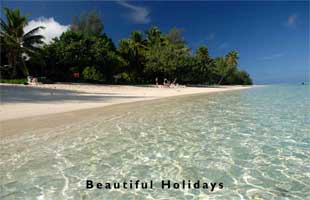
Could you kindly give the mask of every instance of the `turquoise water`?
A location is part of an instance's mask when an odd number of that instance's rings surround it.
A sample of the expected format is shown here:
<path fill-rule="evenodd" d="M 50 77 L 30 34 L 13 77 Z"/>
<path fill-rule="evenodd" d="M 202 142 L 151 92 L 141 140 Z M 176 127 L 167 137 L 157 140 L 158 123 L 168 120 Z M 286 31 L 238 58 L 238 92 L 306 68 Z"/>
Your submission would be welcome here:
<path fill-rule="evenodd" d="M 273 200 L 310 199 L 310 86 L 267 86 L 246 90 L 212 94 L 186 96 L 150 102 L 117 108 L 112 112 L 102 112 L 99 116 L 86 122 L 50 129 L 44 129 L 4 138 L 1 143 L 0 164 L 1 186 L 0 199 L 226 199 L 260 199 Z M 125 190 L 85 189 L 85 179 L 100 182 L 134 180 L 148 181 L 152 180 L 156 183 L 168 179 L 176 182 L 186 180 L 223 183 L 224 189 L 216 188 L 213 192 L 205 189 L 167 189 L 163 190 L 159 187 L 151 189 Z"/>

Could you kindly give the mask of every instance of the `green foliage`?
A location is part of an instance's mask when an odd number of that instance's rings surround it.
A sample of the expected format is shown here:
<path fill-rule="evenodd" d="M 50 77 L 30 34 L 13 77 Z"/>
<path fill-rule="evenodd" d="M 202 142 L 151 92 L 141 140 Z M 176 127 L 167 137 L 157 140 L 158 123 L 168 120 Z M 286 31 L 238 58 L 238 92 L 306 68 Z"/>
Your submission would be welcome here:
<path fill-rule="evenodd" d="M 237 70 L 233 72 L 231 76 L 227 79 L 226 84 L 230 84 L 245 85 L 251 85 L 253 84 L 249 74 L 243 70 Z"/>
<path fill-rule="evenodd" d="M 227 84 L 237 84 L 233 81 L 235 80 L 234 77 L 235 75 L 238 71 L 237 67 L 238 63 L 238 59 L 239 59 L 237 51 L 231 51 L 224 57 L 219 57 L 215 59 L 215 63 L 214 61 L 216 75 L 219 77 L 219 80 L 217 84 L 221 84 L 223 82 Z M 226 81 L 224 80 L 227 79 Z"/>
<path fill-rule="evenodd" d="M 199 71 L 197 71 L 198 67 L 198 62 L 196 58 L 194 57 L 184 57 L 179 60 L 179 64 L 176 71 L 176 77 L 179 83 L 186 84 L 195 84 L 200 82 L 198 81 L 200 76 Z"/>
<path fill-rule="evenodd" d="M 130 38 L 120 40 L 119 44 L 118 51 L 120 54 L 124 59 L 126 63 L 126 66 L 124 70 L 127 74 L 132 74 L 132 81 L 139 82 L 143 81 L 142 80 L 144 67 L 146 58 L 145 57 L 146 46 L 146 42 L 143 38 L 143 36 L 141 32 L 136 31 L 132 32 L 132 33 Z"/>
<path fill-rule="evenodd" d="M 178 68 L 180 62 L 180 60 L 187 56 L 178 50 L 175 46 L 171 45 L 162 45 L 158 44 L 160 45 L 155 45 L 150 48 L 146 53 L 146 58 L 147 62 L 146 63 L 145 72 L 149 74 L 152 74 L 163 77 L 172 78 L 175 76 L 177 68 Z"/>
<path fill-rule="evenodd" d="M 239 55 L 238 57 L 238 52 L 234 50 L 232 51 L 231 51 L 227 54 L 225 58 L 226 58 L 227 65 L 233 68 L 237 67 L 238 63 Z"/>
<path fill-rule="evenodd" d="M 148 46 L 152 46 L 157 44 L 161 42 L 162 36 L 160 31 L 156 26 L 152 26 L 152 27 L 148 29 L 145 33 L 147 36 L 147 37 L 146 41 Z"/>
<path fill-rule="evenodd" d="M 0 79 L 0 83 L 4 83 L 17 84 L 27 84 L 27 79 Z"/>
<path fill-rule="evenodd" d="M 226 59 L 223 57 L 219 57 L 214 60 L 215 72 L 216 76 L 218 76 L 220 78 L 217 84 L 221 84 L 221 83 L 228 74 L 229 70 L 229 67 L 228 67 Z"/>
<path fill-rule="evenodd" d="M 186 43 L 182 35 L 183 30 L 179 29 L 175 27 L 174 27 L 167 33 L 167 37 L 168 39 L 170 44 L 174 45 L 181 49 L 185 47 L 186 45 Z"/>
<path fill-rule="evenodd" d="M 144 32 L 137 31 L 133 31 L 129 37 L 120 40 L 116 49 L 112 41 L 103 31 L 103 23 L 99 14 L 94 11 L 88 13 L 84 13 L 78 17 L 74 17 L 73 21 L 69 30 L 65 32 L 58 38 L 54 38 L 50 44 L 42 45 L 42 36 L 34 34 L 43 27 L 38 27 L 32 30 L 28 33 L 24 34 L 23 29 L 27 22 L 26 17 L 20 15 L 19 10 L 10 10 L 5 7 L 4 12 L 7 18 L 6 22 L 1 19 L 1 66 L 0 66 L 2 78 L 6 76 L 16 77 L 18 70 L 20 74 L 28 75 L 28 69 L 31 75 L 38 76 L 47 77 L 47 80 L 58 81 L 74 81 L 82 78 L 84 81 L 113 83 L 117 79 L 119 83 L 153 83 L 156 77 L 161 83 L 164 78 L 172 80 L 176 78 L 178 83 L 187 84 L 252 84 L 252 80 L 247 72 L 238 69 L 238 62 L 239 56 L 237 51 L 231 51 L 225 56 L 212 59 L 206 46 L 201 46 L 193 53 L 187 45 L 182 35 L 183 31 L 174 27 L 166 34 L 161 32 L 158 27 L 153 26 Z M 29 59 L 25 60 L 24 56 L 26 53 Z M 76 75 L 82 75 L 79 79 Z"/>
<path fill-rule="evenodd" d="M 207 47 L 203 46 L 200 46 L 196 51 L 196 58 L 200 61 L 204 63 L 209 63 L 210 61 L 209 53 Z"/>
<path fill-rule="evenodd" d="M 193 81 L 192 79 L 191 83 L 200 83 L 207 84 L 214 83 L 213 80 L 215 78 L 213 78 L 215 71 L 212 64 L 212 60 L 209 56 L 209 53 L 207 47 L 203 46 L 200 46 L 196 51 L 195 57 L 194 58 L 195 62 L 193 66 L 192 67 L 192 73 Z"/>
<path fill-rule="evenodd" d="M 108 80 L 112 80 L 113 74 L 117 72 L 122 66 L 125 62 L 117 53 L 113 44 L 110 39 L 105 36 L 95 36 L 72 31 L 67 31 L 61 35 L 59 39 L 55 39 L 54 42 L 49 45 L 46 45 L 42 53 L 45 59 L 46 63 L 46 70 L 49 75 L 59 80 L 70 81 L 73 72 L 77 72 L 82 73 L 85 67 L 90 65 L 95 67 L 104 75 L 104 79 Z"/>
<path fill-rule="evenodd" d="M 19 9 L 9 10 L 11 9 L 4 7 L 4 13 L 6 20 L 0 18 L 0 25 L 1 29 L 0 31 L 1 51 L 3 51 L 5 55 L 3 57 L 1 52 L 1 66 L 6 65 L 11 66 L 12 69 L 11 76 L 13 78 L 17 77 L 19 72 L 24 76 L 28 75 L 29 73 L 28 69 L 25 64 L 25 58 L 33 56 L 38 50 L 41 44 L 43 44 L 43 35 L 36 35 L 37 32 L 44 27 L 37 27 L 33 29 L 26 33 L 24 33 L 24 28 L 27 24 L 27 20 L 26 16 L 22 16 Z M 26 54 L 28 56 L 22 56 Z"/>
<path fill-rule="evenodd" d="M 126 72 L 124 72 L 120 74 L 120 83 L 124 83 L 129 84 L 134 82 L 134 77 L 133 75 Z"/>
<path fill-rule="evenodd" d="M 103 23 L 101 19 L 99 14 L 95 11 L 90 11 L 89 13 L 85 13 L 85 12 L 80 15 L 80 17 L 76 16 L 73 17 L 73 20 L 70 28 L 71 28 L 72 31 L 79 32 L 92 35 L 97 35 L 97 36 L 101 35 L 101 34 L 103 30 Z"/>
<path fill-rule="evenodd" d="M 102 73 L 93 66 L 92 67 L 88 67 L 84 68 L 83 72 L 82 73 L 82 78 L 87 81 L 101 82 L 103 81 L 103 77 Z"/>
<path fill-rule="evenodd" d="M 167 35 L 163 35 L 156 27 L 152 27 L 146 32 L 147 36 L 146 40 L 147 42 L 147 50 L 145 53 L 146 60 L 144 72 L 146 73 L 146 77 L 152 80 L 156 77 L 173 79 L 177 77 L 177 70 L 183 63 L 186 57 L 189 57 L 189 51 L 179 29 L 173 28 Z"/>

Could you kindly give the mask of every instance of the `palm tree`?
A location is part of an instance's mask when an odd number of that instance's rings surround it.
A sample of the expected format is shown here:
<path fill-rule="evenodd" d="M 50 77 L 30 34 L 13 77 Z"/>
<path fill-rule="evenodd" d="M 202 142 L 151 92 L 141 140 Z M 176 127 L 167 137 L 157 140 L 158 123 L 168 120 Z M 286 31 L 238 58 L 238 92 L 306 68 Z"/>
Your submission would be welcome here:
<path fill-rule="evenodd" d="M 200 60 L 206 63 L 208 63 L 210 60 L 209 53 L 207 47 L 203 46 L 200 46 L 196 51 L 196 57 Z"/>
<path fill-rule="evenodd" d="M 164 38 L 161 37 L 161 33 L 159 29 L 155 26 L 153 26 L 150 28 L 144 33 L 148 36 L 147 37 L 148 46 L 152 46 L 157 44 L 161 42 L 160 41 Z"/>
<path fill-rule="evenodd" d="M 119 44 L 118 49 L 121 55 L 128 60 L 129 68 L 129 73 L 130 73 L 135 77 L 139 77 L 143 71 L 145 57 L 144 52 L 146 49 L 146 42 L 143 38 L 143 36 L 141 32 L 137 31 L 133 31 L 131 34 L 130 38 L 120 40 Z"/>
<path fill-rule="evenodd" d="M 144 56 L 144 52 L 146 49 L 145 40 L 143 40 L 143 36 L 141 32 L 137 31 L 133 31 L 131 34 L 130 40 L 131 42 L 131 47 L 133 51 L 133 58 L 135 65 L 137 76 L 140 76 L 142 71 L 143 71 Z"/>
<path fill-rule="evenodd" d="M 130 36 L 130 39 L 136 43 L 142 43 L 143 41 L 143 37 L 141 32 L 139 31 L 133 31 Z"/>
<path fill-rule="evenodd" d="M 4 48 L 5 52 L 7 52 L 8 64 L 13 68 L 12 77 L 15 77 L 17 74 L 17 67 L 19 63 L 21 68 L 24 75 L 28 75 L 28 70 L 25 65 L 25 55 L 30 56 L 34 54 L 38 50 L 40 46 L 43 42 L 44 37 L 41 35 L 35 35 L 39 30 L 45 28 L 40 26 L 33 29 L 26 33 L 24 33 L 24 28 L 27 24 L 27 20 L 26 16 L 21 16 L 19 9 L 10 10 L 9 8 L 4 8 L 4 13 L 6 17 L 6 21 L 0 18 L 0 25 L 1 29 L 0 34 L 1 42 Z"/>
<path fill-rule="evenodd" d="M 221 77 L 218 83 L 218 85 L 220 85 L 224 79 L 226 77 L 230 74 L 235 70 L 236 70 L 238 62 L 239 57 L 238 56 L 238 52 L 233 50 L 234 51 L 230 51 L 225 57 L 222 57 L 215 59 L 215 64 L 217 71 L 217 72 Z"/>
<path fill-rule="evenodd" d="M 218 83 L 219 86 L 221 83 L 227 75 L 229 70 L 228 71 L 227 59 L 226 59 L 223 57 L 219 57 L 215 59 L 214 62 L 216 68 L 217 74 L 221 77 Z"/>
<path fill-rule="evenodd" d="M 230 51 L 226 56 L 227 65 L 229 65 L 231 67 L 235 68 L 237 66 L 239 57 L 238 54 L 238 52 L 234 50 L 232 51 Z"/>
<path fill-rule="evenodd" d="M 142 51 L 145 50 L 146 50 L 147 46 L 146 48 L 146 42 L 143 38 L 143 36 L 141 32 L 139 31 L 134 31 L 131 33 L 130 40 L 131 43 L 133 50 L 134 48 L 135 54 L 139 54 L 137 53 Z"/>

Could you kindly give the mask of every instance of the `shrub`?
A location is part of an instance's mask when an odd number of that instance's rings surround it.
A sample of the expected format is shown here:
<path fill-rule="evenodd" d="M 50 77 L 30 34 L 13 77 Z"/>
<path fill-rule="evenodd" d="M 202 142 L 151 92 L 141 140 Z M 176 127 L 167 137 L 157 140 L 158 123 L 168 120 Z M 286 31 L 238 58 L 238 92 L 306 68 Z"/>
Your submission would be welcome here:
<path fill-rule="evenodd" d="M 82 73 L 82 78 L 87 81 L 96 82 L 101 82 L 103 81 L 103 77 L 102 73 L 93 66 L 88 67 L 84 68 L 83 72 Z"/>
<path fill-rule="evenodd" d="M 0 82 L 3 83 L 18 84 L 27 84 L 27 79 L 0 79 Z"/>

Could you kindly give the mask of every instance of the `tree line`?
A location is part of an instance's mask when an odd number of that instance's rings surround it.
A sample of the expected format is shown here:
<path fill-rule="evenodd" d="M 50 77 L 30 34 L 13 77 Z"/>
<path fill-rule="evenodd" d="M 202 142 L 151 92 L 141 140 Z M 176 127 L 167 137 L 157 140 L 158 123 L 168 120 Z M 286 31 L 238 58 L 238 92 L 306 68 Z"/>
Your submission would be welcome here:
<path fill-rule="evenodd" d="M 27 24 L 27 18 L 21 14 L 19 9 L 10 10 L 4 7 L 4 15 L 7 19 L 1 19 L 1 31 L 0 35 L 1 47 L 1 78 L 20 78 L 29 75 L 46 78 L 51 81 L 79 81 L 103 83 L 115 83 L 134 84 L 145 84 L 154 83 L 155 79 L 162 80 L 166 78 L 171 80 L 176 78 L 178 83 L 185 84 L 238 84 L 245 85 L 252 84 L 252 80 L 247 72 L 238 68 L 238 51 L 230 51 L 224 56 L 214 58 L 210 57 L 208 48 L 202 45 L 193 53 L 182 36 L 182 30 L 174 27 L 167 33 L 163 33 L 154 25 L 144 32 L 138 31 L 133 31 L 128 38 L 121 39 L 116 46 L 112 40 L 104 31 L 104 25 L 99 15 L 94 11 L 74 17 L 70 28 L 58 38 L 54 38 L 50 44 L 44 44 L 42 35 L 37 34 L 42 27 L 37 27 L 25 33 L 24 28 Z"/>

